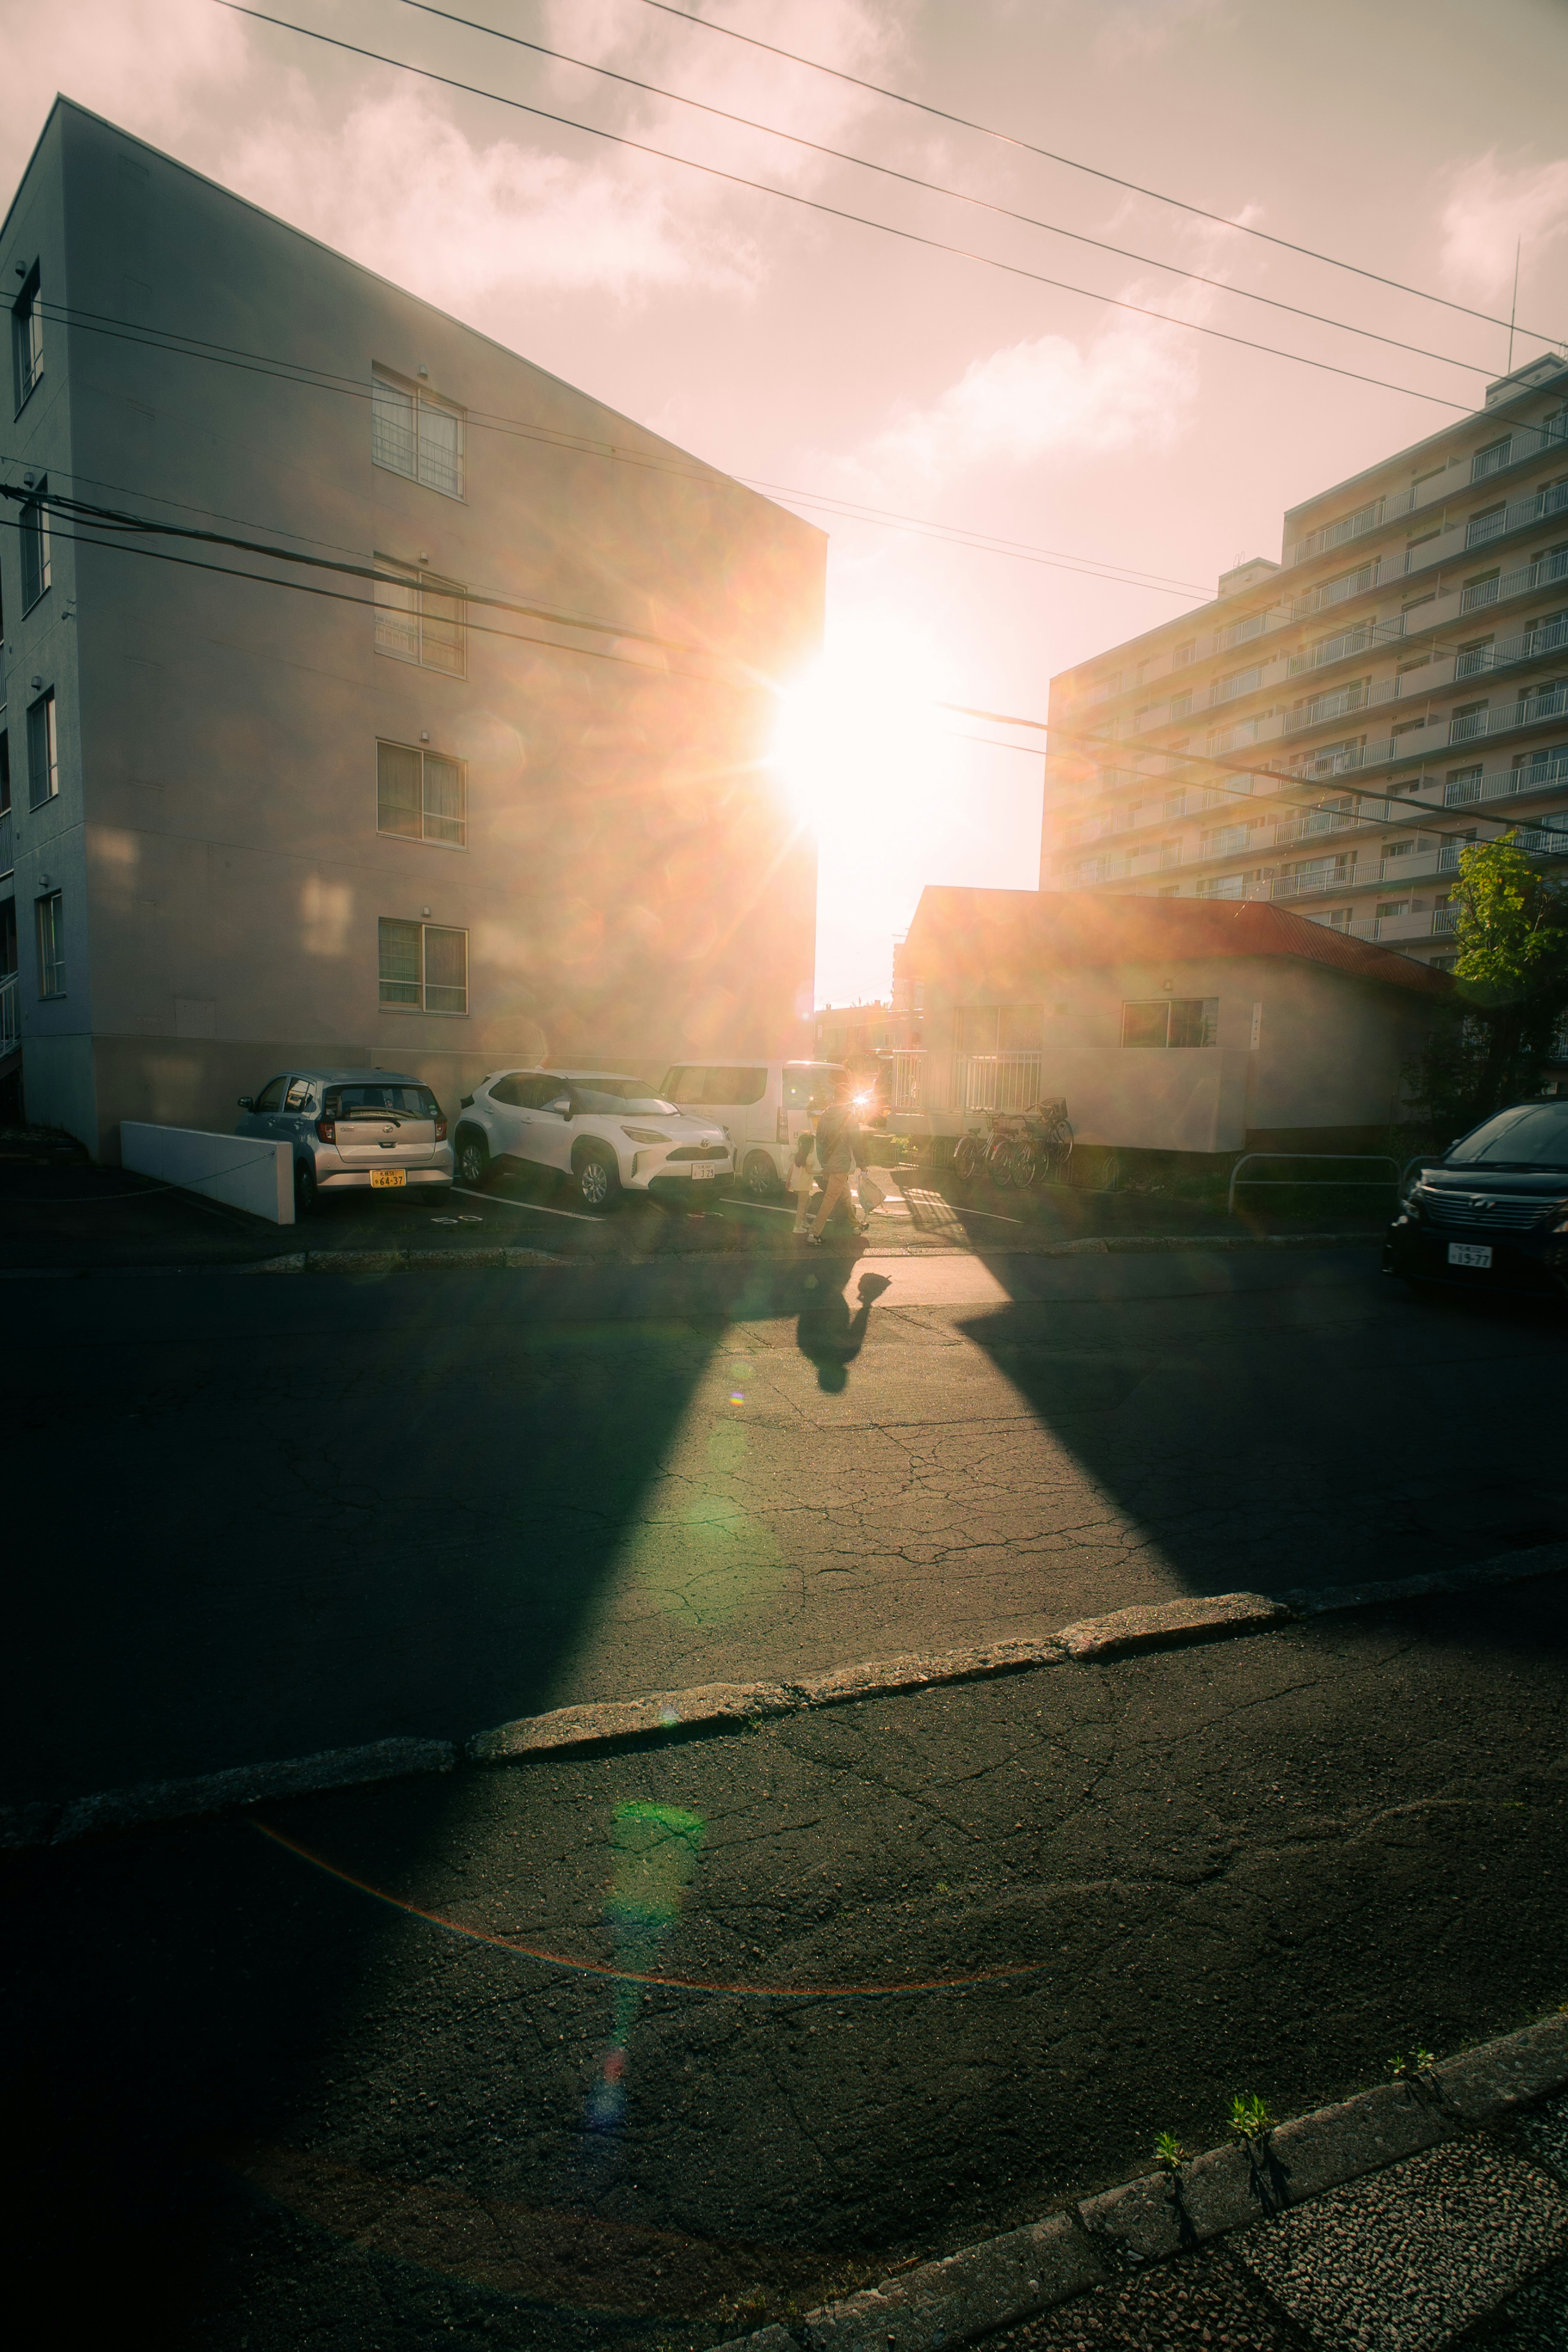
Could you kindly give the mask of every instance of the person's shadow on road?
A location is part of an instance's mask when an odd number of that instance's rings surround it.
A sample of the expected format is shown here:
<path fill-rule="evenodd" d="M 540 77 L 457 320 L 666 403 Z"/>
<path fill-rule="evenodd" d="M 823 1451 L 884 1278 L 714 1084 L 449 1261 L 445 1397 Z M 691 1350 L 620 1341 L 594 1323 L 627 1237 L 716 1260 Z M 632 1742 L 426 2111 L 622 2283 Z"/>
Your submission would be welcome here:
<path fill-rule="evenodd" d="M 890 1286 L 889 1277 L 870 1273 L 862 1275 L 858 1286 L 859 1308 L 852 1318 L 845 1297 L 835 1294 L 823 1304 L 802 1310 L 797 1322 L 797 1346 L 816 1366 L 820 1388 L 829 1393 L 840 1393 L 847 1384 L 848 1368 L 859 1352 L 865 1338 L 872 1304 Z"/>

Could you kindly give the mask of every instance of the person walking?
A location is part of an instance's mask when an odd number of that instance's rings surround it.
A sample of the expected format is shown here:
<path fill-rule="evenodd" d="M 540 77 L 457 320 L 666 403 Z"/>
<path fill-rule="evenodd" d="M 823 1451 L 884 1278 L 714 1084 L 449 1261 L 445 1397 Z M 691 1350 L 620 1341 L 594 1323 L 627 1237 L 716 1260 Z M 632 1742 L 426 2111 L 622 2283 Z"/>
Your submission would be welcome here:
<path fill-rule="evenodd" d="M 799 1236 L 805 1229 L 816 1180 L 815 1168 L 815 1136 L 813 1123 L 808 1118 L 797 1141 L 788 1174 L 787 1184 L 795 1200 L 795 1235 Z"/>
<path fill-rule="evenodd" d="M 848 1193 L 850 1177 L 860 1161 L 860 1132 L 852 1096 L 853 1080 L 846 1071 L 836 1079 L 834 1101 L 818 1119 L 816 1130 L 816 1154 L 826 1179 L 823 1202 L 806 1237 L 812 1244 L 820 1244 L 826 1224 L 837 1205 Z"/>

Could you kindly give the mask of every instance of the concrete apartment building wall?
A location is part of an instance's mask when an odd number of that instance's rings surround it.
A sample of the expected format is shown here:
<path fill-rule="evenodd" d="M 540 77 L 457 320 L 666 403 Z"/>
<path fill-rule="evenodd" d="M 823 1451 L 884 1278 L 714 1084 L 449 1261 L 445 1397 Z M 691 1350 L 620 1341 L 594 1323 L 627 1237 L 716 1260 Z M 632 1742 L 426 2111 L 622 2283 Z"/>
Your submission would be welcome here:
<path fill-rule="evenodd" d="M 679 1055 L 801 1051 L 810 1036 L 816 862 L 764 763 L 778 688 L 820 642 L 825 540 L 814 529 L 510 352 L 66 100 L 57 101 L 0 236 L 17 404 L 0 483 L 47 495 L 49 585 L 36 594 L 39 543 L 0 505 L 5 712 L 14 808 L 0 827 L 0 897 L 16 896 L 25 1108 L 110 1157 L 121 1117 L 229 1128 L 236 1098 L 289 1064 L 373 1062 L 426 1076 L 446 1106 L 489 1067 L 542 1057 L 659 1069 Z M 385 583 L 72 517 L 67 497 L 381 572 Z M 40 712 L 52 696 L 52 779 Z"/>
<path fill-rule="evenodd" d="M 1545 353 L 1489 386 L 1484 409 L 1286 513 L 1281 562 L 1258 558 L 1222 577 L 1216 600 L 1053 678 L 1042 887 L 1268 901 L 1447 970 L 1454 961 L 1447 903 L 1461 841 L 1516 824 L 1528 836 L 1568 823 L 1568 361 Z"/>

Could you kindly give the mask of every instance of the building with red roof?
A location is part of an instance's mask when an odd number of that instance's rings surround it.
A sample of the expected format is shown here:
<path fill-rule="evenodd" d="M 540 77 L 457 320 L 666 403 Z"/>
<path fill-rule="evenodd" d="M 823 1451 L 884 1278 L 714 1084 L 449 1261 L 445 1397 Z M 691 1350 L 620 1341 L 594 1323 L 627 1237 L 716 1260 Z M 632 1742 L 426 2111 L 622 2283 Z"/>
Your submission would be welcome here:
<path fill-rule="evenodd" d="M 1122 1148 L 1220 1152 L 1253 1148 L 1344 1149 L 1400 1119 L 1405 1071 L 1456 991 L 1446 973 L 1267 903 L 934 887 L 925 889 L 899 959 L 900 1053 L 895 1060 L 895 1121 L 947 1139 L 982 1123 L 980 1114 L 1064 1096 L 1079 1141 Z"/>

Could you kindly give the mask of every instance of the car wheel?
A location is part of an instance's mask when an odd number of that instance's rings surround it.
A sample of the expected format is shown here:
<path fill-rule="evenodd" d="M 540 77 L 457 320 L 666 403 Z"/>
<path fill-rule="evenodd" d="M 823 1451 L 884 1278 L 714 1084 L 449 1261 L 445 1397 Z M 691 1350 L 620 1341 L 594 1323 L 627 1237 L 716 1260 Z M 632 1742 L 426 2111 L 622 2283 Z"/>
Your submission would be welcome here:
<path fill-rule="evenodd" d="M 583 1148 L 577 1158 L 574 1171 L 578 1191 L 585 1207 L 596 1213 L 602 1213 L 614 1206 L 621 1189 L 618 1167 L 612 1154 L 601 1147 L 591 1145 Z"/>
<path fill-rule="evenodd" d="M 319 1200 L 319 1186 L 312 1169 L 303 1160 L 296 1163 L 294 1186 L 295 1213 L 297 1219 L 310 1216 L 317 1207 Z"/>
<path fill-rule="evenodd" d="M 742 1172 L 748 1192 L 754 1198 L 769 1199 L 780 1190 L 780 1182 L 774 1163 L 770 1155 L 763 1150 L 755 1150 L 745 1160 Z"/>
<path fill-rule="evenodd" d="M 477 1189 L 482 1185 L 489 1171 L 489 1155 L 483 1137 L 471 1128 L 461 1130 L 457 1141 L 455 1164 L 457 1181 L 468 1189 Z"/>

